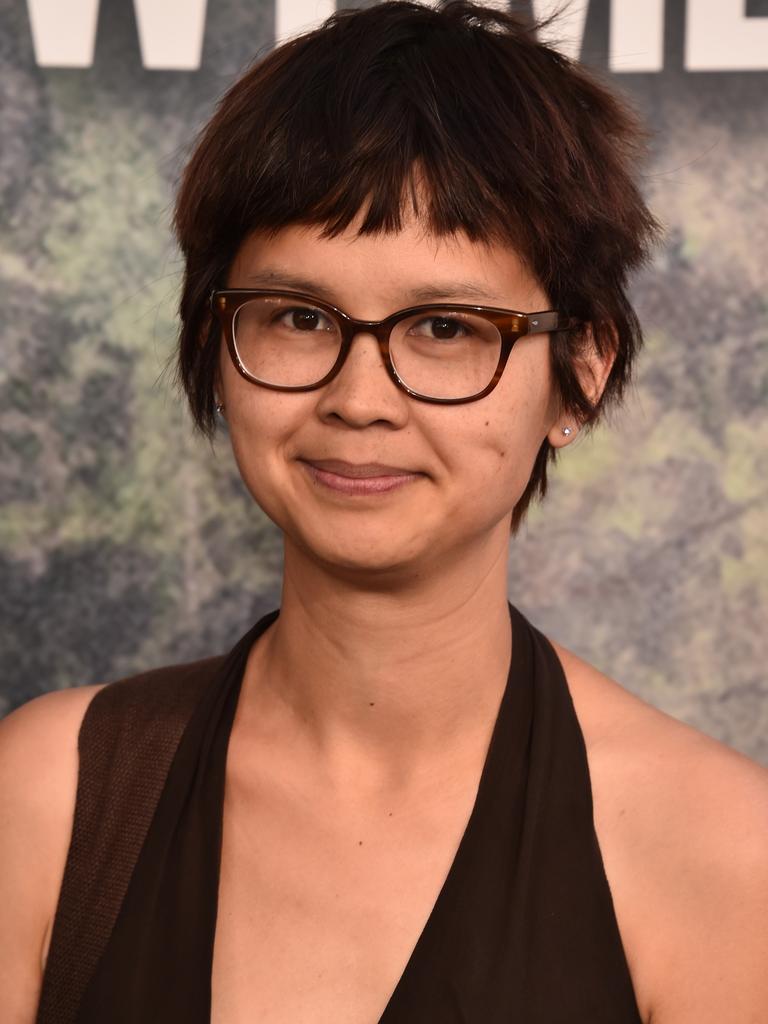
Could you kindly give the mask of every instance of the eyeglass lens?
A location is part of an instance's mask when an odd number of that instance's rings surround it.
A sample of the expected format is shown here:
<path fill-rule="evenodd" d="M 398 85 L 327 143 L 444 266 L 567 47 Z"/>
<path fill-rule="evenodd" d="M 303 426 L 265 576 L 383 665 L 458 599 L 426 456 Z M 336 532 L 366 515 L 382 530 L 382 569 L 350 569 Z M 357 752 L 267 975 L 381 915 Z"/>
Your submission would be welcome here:
<path fill-rule="evenodd" d="M 502 343 L 499 330 L 482 316 L 447 306 L 416 313 L 398 322 L 392 329 L 389 345 L 392 360 L 398 375 L 410 390 L 430 398 L 465 398 L 482 391 L 490 382 L 498 364 Z M 248 301 L 238 309 L 233 322 L 234 342 L 238 357 L 248 373 L 264 383 L 282 386 L 302 386 L 316 383 L 326 376 L 336 362 L 342 342 L 341 323 L 331 313 L 287 296 L 263 295 Z"/>

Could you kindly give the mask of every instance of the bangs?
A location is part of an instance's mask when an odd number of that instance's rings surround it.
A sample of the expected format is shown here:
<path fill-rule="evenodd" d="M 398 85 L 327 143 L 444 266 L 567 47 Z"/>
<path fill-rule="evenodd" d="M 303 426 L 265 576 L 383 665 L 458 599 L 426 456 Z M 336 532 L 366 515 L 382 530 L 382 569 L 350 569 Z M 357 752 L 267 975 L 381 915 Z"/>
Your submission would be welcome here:
<path fill-rule="evenodd" d="M 366 11 L 339 11 L 320 29 L 289 42 L 254 67 L 226 96 L 219 110 L 216 152 L 203 144 L 210 192 L 195 205 L 195 238 L 215 233 L 219 241 L 231 239 L 227 259 L 246 235 L 256 230 L 275 231 L 290 223 L 318 224 L 329 237 L 344 231 L 365 210 L 359 234 L 400 231 L 403 212 L 409 205 L 431 233 L 440 236 L 462 231 L 472 240 L 508 241 L 527 258 L 532 233 L 548 239 L 543 219 L 562 220 L 551 181 L 575 173 L 568 159 L 570 126 L 564 117 L 541 118 L 541 106 L 552 106 L 540 82 L 552 79 L 552 60 L 519 23 L 512 50 L 501 34 L 452 19 L 420 5 L 395 3 L 376 10 L 376 32 L 366 24 Z M 179 233 L 187 248 L 195 245 L 182 220 Z M 539 94 L 539 104 L 524 97 L 527 89 Z M 492 10 L 481 9 L 486 22 L 494 18 Z"/>
<path fill-rule="evenodd" d="M 312 77 L 300 96 L 291 97 L 279 113 L 270 141 L 282 174 L 260 179 L 258 192 L 250 195 L 251 224 L 265 225 L 269 204 L 277 225 L 296 221 L 323 225 L 328 236 L 342 232 L 365 210 L 359 233 L 395 232 L 402 228 L 402 215 L 407 207 L 437 236 L 463 231 L 473 240 L 510 237 L 510 208 L 499 196 L 524 196 L 525 169 L 519 164 L 502 167 L 494 143 L 505 149 L 487 101 L 479 102 L 478 87 L 463 83 L 456 69 L 476 67 L 479 53 L 461 53 L 473 40 L 431 32 L 417 35 L 412 31 L 407 38 L 394 40 L 385 50 L 355 47 L 356 60 L 350 67 L 334 58 L 312 69 Z M 515 136 L 516 128 L 507 120 L 506 132 Z M 457 95 L 465 96 L 458 108 Z"/>

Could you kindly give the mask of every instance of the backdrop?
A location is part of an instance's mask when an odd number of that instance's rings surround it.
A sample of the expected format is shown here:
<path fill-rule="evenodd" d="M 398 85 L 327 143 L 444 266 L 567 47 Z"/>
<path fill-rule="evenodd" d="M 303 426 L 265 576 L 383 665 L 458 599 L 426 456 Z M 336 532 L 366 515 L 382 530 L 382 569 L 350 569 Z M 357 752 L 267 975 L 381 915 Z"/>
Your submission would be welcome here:
<path fill-rule="evenodd" d="M 225 651 L 260 614 L 280 603 L 281 536 L 245 495 L 224 436 L 212 449 L 195 435 L 170 378 L 180 266 L 168 229 L 173 188 L 191 140 L 237 72 L 287 34 L 330 13 L 323 3 L 256 0 L 121 0 L 0 0 L 0 284 L 2 292 L 0 399 L 2 515 L 0 519 L 0 682 L 4 712 L 48 689 L 114 679 L 148 667 Z M 764 0 L 593 2 L 574 6 L 561 43 L 628 93 L 655 130 L 652 163 L 643 177 L 647 196 L 668 230 L 666 245 L 632 289 L 648 338 L 626 407 L 590 439 L 583 437 L 563 453 L 544 506 L 534 508 L 511 553 L 509 597 L 543 630 L 649 701 L 768 765 L 768 615 L 766 274 L 768 167 L 768 3 Z"/>

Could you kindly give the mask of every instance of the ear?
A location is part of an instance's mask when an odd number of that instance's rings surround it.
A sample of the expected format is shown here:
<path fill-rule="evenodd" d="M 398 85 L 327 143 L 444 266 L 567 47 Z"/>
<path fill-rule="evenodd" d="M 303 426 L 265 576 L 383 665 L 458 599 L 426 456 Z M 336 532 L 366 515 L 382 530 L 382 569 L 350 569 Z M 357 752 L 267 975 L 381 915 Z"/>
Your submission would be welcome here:
<path fill-rule="evenodd" d="M 598 401 L 603 392 L 616 357 L 618 338 L 615 328 L 611 327 L 612 343 L 602 357 L 596 349 L 592 324 L 587 324 L 581 349 L 574 359 L 574 367 L 583 391 L 593 405 Z M 550 430 L 547 439 L 552 446 L 559 448 L 571 443 L 578 435 L 580 424 L 573 413 L 563 410 Z"/>

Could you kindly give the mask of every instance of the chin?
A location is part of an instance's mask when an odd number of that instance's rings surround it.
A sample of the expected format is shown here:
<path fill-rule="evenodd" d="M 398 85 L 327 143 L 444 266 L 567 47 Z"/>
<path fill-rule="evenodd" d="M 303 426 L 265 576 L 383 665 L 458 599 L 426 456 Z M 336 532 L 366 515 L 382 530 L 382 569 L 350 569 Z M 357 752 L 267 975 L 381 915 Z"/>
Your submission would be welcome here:
<path fill-rule="evenodd" d="M 337 531 L 334 535 L 321 537 L 294 536 L 290 542 L 312 561 L 323 567 L 327 572 L 343 575 L 346 579 L 380 577 L 382 582 L 400 580 L 410 575 L 422 573 L 425 552 L 413 537 L 382 536 L 382 530 L 374 528 L 374 536 L 362 531 L 353 537 L 352 531 Z"/>

